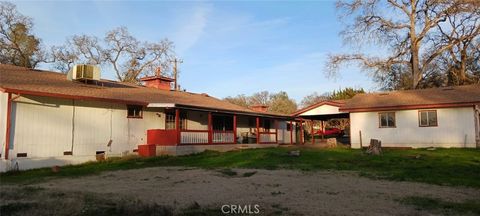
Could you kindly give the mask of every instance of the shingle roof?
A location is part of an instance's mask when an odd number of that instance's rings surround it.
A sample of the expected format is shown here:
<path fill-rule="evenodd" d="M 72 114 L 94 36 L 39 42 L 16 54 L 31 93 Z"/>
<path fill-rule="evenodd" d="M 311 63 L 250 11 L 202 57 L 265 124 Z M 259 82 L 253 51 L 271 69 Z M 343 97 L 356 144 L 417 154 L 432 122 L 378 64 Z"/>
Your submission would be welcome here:
<path fill-rule="evenodd" d="M 341 109 L 343 111 L 348 111 L 353 112 L 357 111 L 380 110 L 409 109 L 424 108 L 447 107 L 470 106 L 476 104 L 480 104 L 480 84 L 476 84 L 474 85 L 470 85 L 450 87 L 437 88 L 414 90 L 396 91 L 377 93 L 369 93 L 356 95 L 345 104 Z"/>
<path fill-rule="evenodd" d="M 67 80 L 66 75 L 61 73 L 31 69 L 9 65 L 0 64 L 0 90 L 25 94 L 40 95 L 65 98 L 75 98 L 89 100 L 102 100 L 114 102 L 141 104 L 146 105 L 150 103 L 171 103 L 180 106 L 203 108 L 214 110 L 218 110 L 238 112 L 257 115 L 262 115 L 283 116 L 269 113 L 260 113 L 207 95 L 180 91 L 169 91 L 145 87 L 138 85 L 105 80 L 101 80 L 100 84 L 95 85 L 78 82 L 74 82 Z"/>

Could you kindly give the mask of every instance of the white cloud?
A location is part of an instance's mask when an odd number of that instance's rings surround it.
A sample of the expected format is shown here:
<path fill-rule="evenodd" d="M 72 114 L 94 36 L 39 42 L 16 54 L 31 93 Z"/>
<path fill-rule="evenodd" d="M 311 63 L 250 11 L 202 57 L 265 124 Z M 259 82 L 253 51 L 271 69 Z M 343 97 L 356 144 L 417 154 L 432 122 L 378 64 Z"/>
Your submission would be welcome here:
<path fill-rule="evenodd" d="M 178 25 L 181 27 L 177 29 L 177 31 L 172 35 L 176 45 L 176 50 L 180 55 L 188 50 L 194 46 L 204 34 L 208 23 L 208 19 L 209 15 L 213 9 L 211 5 L 199 5 L 194 8 L 190 16 L 186 19 L 182 19 Z"/>

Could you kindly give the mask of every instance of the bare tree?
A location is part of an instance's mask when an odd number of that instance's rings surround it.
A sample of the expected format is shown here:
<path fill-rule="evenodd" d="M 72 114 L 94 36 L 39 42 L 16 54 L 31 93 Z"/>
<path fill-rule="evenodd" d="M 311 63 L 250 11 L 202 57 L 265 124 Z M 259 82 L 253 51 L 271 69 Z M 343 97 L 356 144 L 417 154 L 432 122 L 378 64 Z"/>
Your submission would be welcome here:
<path fill-rule="evenodd" d="M 438 25 L 439 30 L 437 34 L 432 36 L 430 40 L 431 40 L 433 44 L 432 49 L 438 49 L 438 47 L 446 46 L 449 44 L 453 44 L 437 61 L 436 68 L 441 68 L 442 70 L 447 72 L 447 79 L 448 85 L 460 85 L 478 82 L 480 77 L 474 75 L 479 73 L 480 68 L 475 67 L 478 63 L 479 50 L 480 44 L 480 2 L 476 2 L 459 9 L 457 13 L 448 13 L 446 22 Z"/>
<path fill-rule="evenodd" d="M 173 55 L 173 43 L 167 39 L 162 40 L 156 43 L 140 42 L 128 32 L 127 27 L 121 27 L 110 31 L 106 35 L 105 39 L 106 47 L 104 51 L 106 59 L 112 66 L 116 74 L 118 80 L 128 82 L 138 82 L 138 78 L 140 74 L 150 72 L 152 73 L 156 70 L 152 69 L 160 66 L 164 68 L 168 67 L 168 62 Z"/>
<path fill-rule="evenodd" d="M 269 106 L 270 98 L 270 93 L 267 91 L 262 91 L 260 92 L 254 93 L 253 95 L 249 97 L 249 104 L 252 105 L 264 105 Z"/>
<path fill-rule="evenodd" d="M 325 101 L 329 99 L 327 94 L 323 94 L 321 95 L 317 92 L 315 92 L 311 94 L 304 97 L 300 103 L 300 105 L 302 108 L 307 107 L 314 104 L 318 103 L 322 101 Z"/>
<path fill-rule="evenodd" d="M 71 69 L 74 64 L 89 64 L 100 65 L 105 62 L 105 56 L 104 51 L 98 38 L 94 36 L 80 35 L 75 35 L 67 39 L 65 45 L 55 46 L 51 47 L 51 56 L 53 57 L 54 67 L 59 70 L 65 73 Z"/>
<path fill-rule="evenodd" d="M 255 105 L 263 105 L 268 106 L 268 111 L 270 112 L 284 114 L 290 114 L 297 110 L 297 105 L 295 100 L 291 99 L 286 92 L 281 91 L 277 93 L 270 93 L 267 91 L 261 91 L 263 92 L 258 92 L 250 96 L 247 96 L 243 94 L 232 97 L 228 97 L 224 98 L 224 100 L 234 104 L 248 108 Z"/>
<path fill-rule="evenodd" d="M 173 55 L 173 43 L 167 39 L 154 43 L 148 42 L 141 42 L 129 33 L 127 27 L 120 27 L 107 32 L 103 40 L 94 36 L 82 35 L 76 35 L 67 39 L 66 43 L 60 46 L 53 46 L 51 52 L 54 59 L 56 69 L 66 72 L 75 64 L 91 64 L 100 65 L 109 69 L 114 69 L 118 81 L 138 83 L 140 75 L 152 75 L 158 67 L 162 67 L 166 72 L 169 67 L 169 61 Z"/>
<path fill-rule="evenodd" d="M 0 62 L 6 64 L 11 64 L 31 68 L 35 68 L 38 63 L 45 61 L 46 57 L 46 54 L 41 45 L 41 40 L 31 33 L 31 29 L 33 28 L 33 22 L 30 18 L 23 15 L 18 12 L 15 5 L 9 2 L 0 2 Z"/>
<path fill-rule="evenodd" d="M 445 52 L 460 43 L 465 37 L 463 36 L 450 43 L 439 46 L 433 50 L 429 50 L 428 36 L 437 29 L 438 25 L 446 21 L 448 14 L 455 14 L 460 10 L 472 4 L 473 0 L 389 0 L 385 2 L 378 0 L 356 0 L 352 1 L 337 1 L 337 7 L 342 13 L 342 19 L 353 18 L 352 24 L 346 26 L 345 30 L 340 33 L 347 44 L 366 43 L 375 45 L 381 49 L 385 47 L 388 54 L 384 57 L 376 57 L 361 53 L 330 55 L 327 65 L 327 73 L 331 75 L 336 73 L 340 65 L 347 62 L 358 62 L 364 70 L 371 71 L 373 76 L 380 76 L 391 71 L 393 67 L 408 69 L 411 75 L 410 88 L 417 88 L 425 78 L 426 72 L 431 64 L 435 60 Z"/>

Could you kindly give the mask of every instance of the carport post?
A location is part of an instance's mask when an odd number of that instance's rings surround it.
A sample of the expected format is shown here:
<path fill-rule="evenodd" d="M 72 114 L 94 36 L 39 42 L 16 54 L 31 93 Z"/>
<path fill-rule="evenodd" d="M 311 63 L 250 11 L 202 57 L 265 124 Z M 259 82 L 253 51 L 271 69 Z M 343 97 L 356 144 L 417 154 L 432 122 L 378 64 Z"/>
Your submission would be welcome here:
<path fill-rule="evenodd" d="M 312 118 L 311 123 L 311 132 L 312 140 L 311 141 L 313 146 L 315 144 L 314 129 L 314 121 Z"/>
<path fill-rule="evenodd" d="M 325 130 L 324 126 L 324 122 L 325 121 L 321 120 L 321 124 L 322 130 L 323 131 L 322 134 L 322 140 L 324 140 L 324 134 Z"/>
<path fill-rule="evenodd" d="M 260 118 L 258 117 L 256 117 L 256 129 L 257 131 L 256 136 L 257 140 L 257 144 L 260 144 L 260 128 L 259 130 L 260 126 Z"/>

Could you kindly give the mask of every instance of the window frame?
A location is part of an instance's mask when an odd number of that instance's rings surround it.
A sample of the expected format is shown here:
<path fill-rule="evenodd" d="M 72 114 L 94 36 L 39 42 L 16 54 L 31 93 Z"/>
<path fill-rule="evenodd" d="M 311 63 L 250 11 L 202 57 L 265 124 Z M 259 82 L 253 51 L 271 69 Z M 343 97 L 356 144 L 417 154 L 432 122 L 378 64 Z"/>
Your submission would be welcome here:
<path fill-rule="evenodd" d="M 176 130 L 176 115 L 175 110 L 166 110 L 165 113 L 165 130 Z M 173 128 L 167 127 L 172 124 L 173 124 Z M 169 117 L 173 116 L 173 119 L 170 119 Z"/>
<path fill-rule="evenodd" d="M 378 115 L 378 124 L 379 128 L 396 128 L 396 112 L 392 111 L 394 112 L 379 112 Z M 387 121 L 387 126 L 382 126 L 382 123 L 381 118 L 382 114 L 387 114 L 388 117 L 388 114 L 393 114 L 393 126 L 389 126 L 388 123 L 388 118 Z"/>
<path fill-rule="evenodd" d="M 143 115 L 144 107 L 141 105 L 127 105 L 127 118 L 130 118 L 143 119 Z M 135 115 L 135 111 L 134 112 L 134 116 L 130 115 L 130 109 L 132 109 L 133 107 L 134 111 L 135 109 L 139 108 L 139 114 L 137 115 Z"/>
<path fill-rule="evenodd" d="M 418 110 L 418 121 L 419 127 L 438 127 L 438 114 L 437 110 Z M 428 112 L 435 112 L 436 119 L 435 124 L 436 125 L 430 125 L 429 116 Z M 422 125 L 421 122 L 421 114 L 422 112 L 426 112 L 427 114 L 427 125 Z"/>
<path fill-rule="evenodd" d="M 165 130 L 176 130 L 176 110 L 165 110 Z M 182 130 L 188 130 L 188 112 L 182 110 L 178 113 L 180 114 L 179 119 L 179 129 Z M 173 116 L 173 119 L 170 119 L 170 120 L 174 120 L 173 121 L 169 121 L 169 115 L 170 116 Z M 173 128 L 168 127 L 166 126 L 170 125 L 173 124 Z"/>

